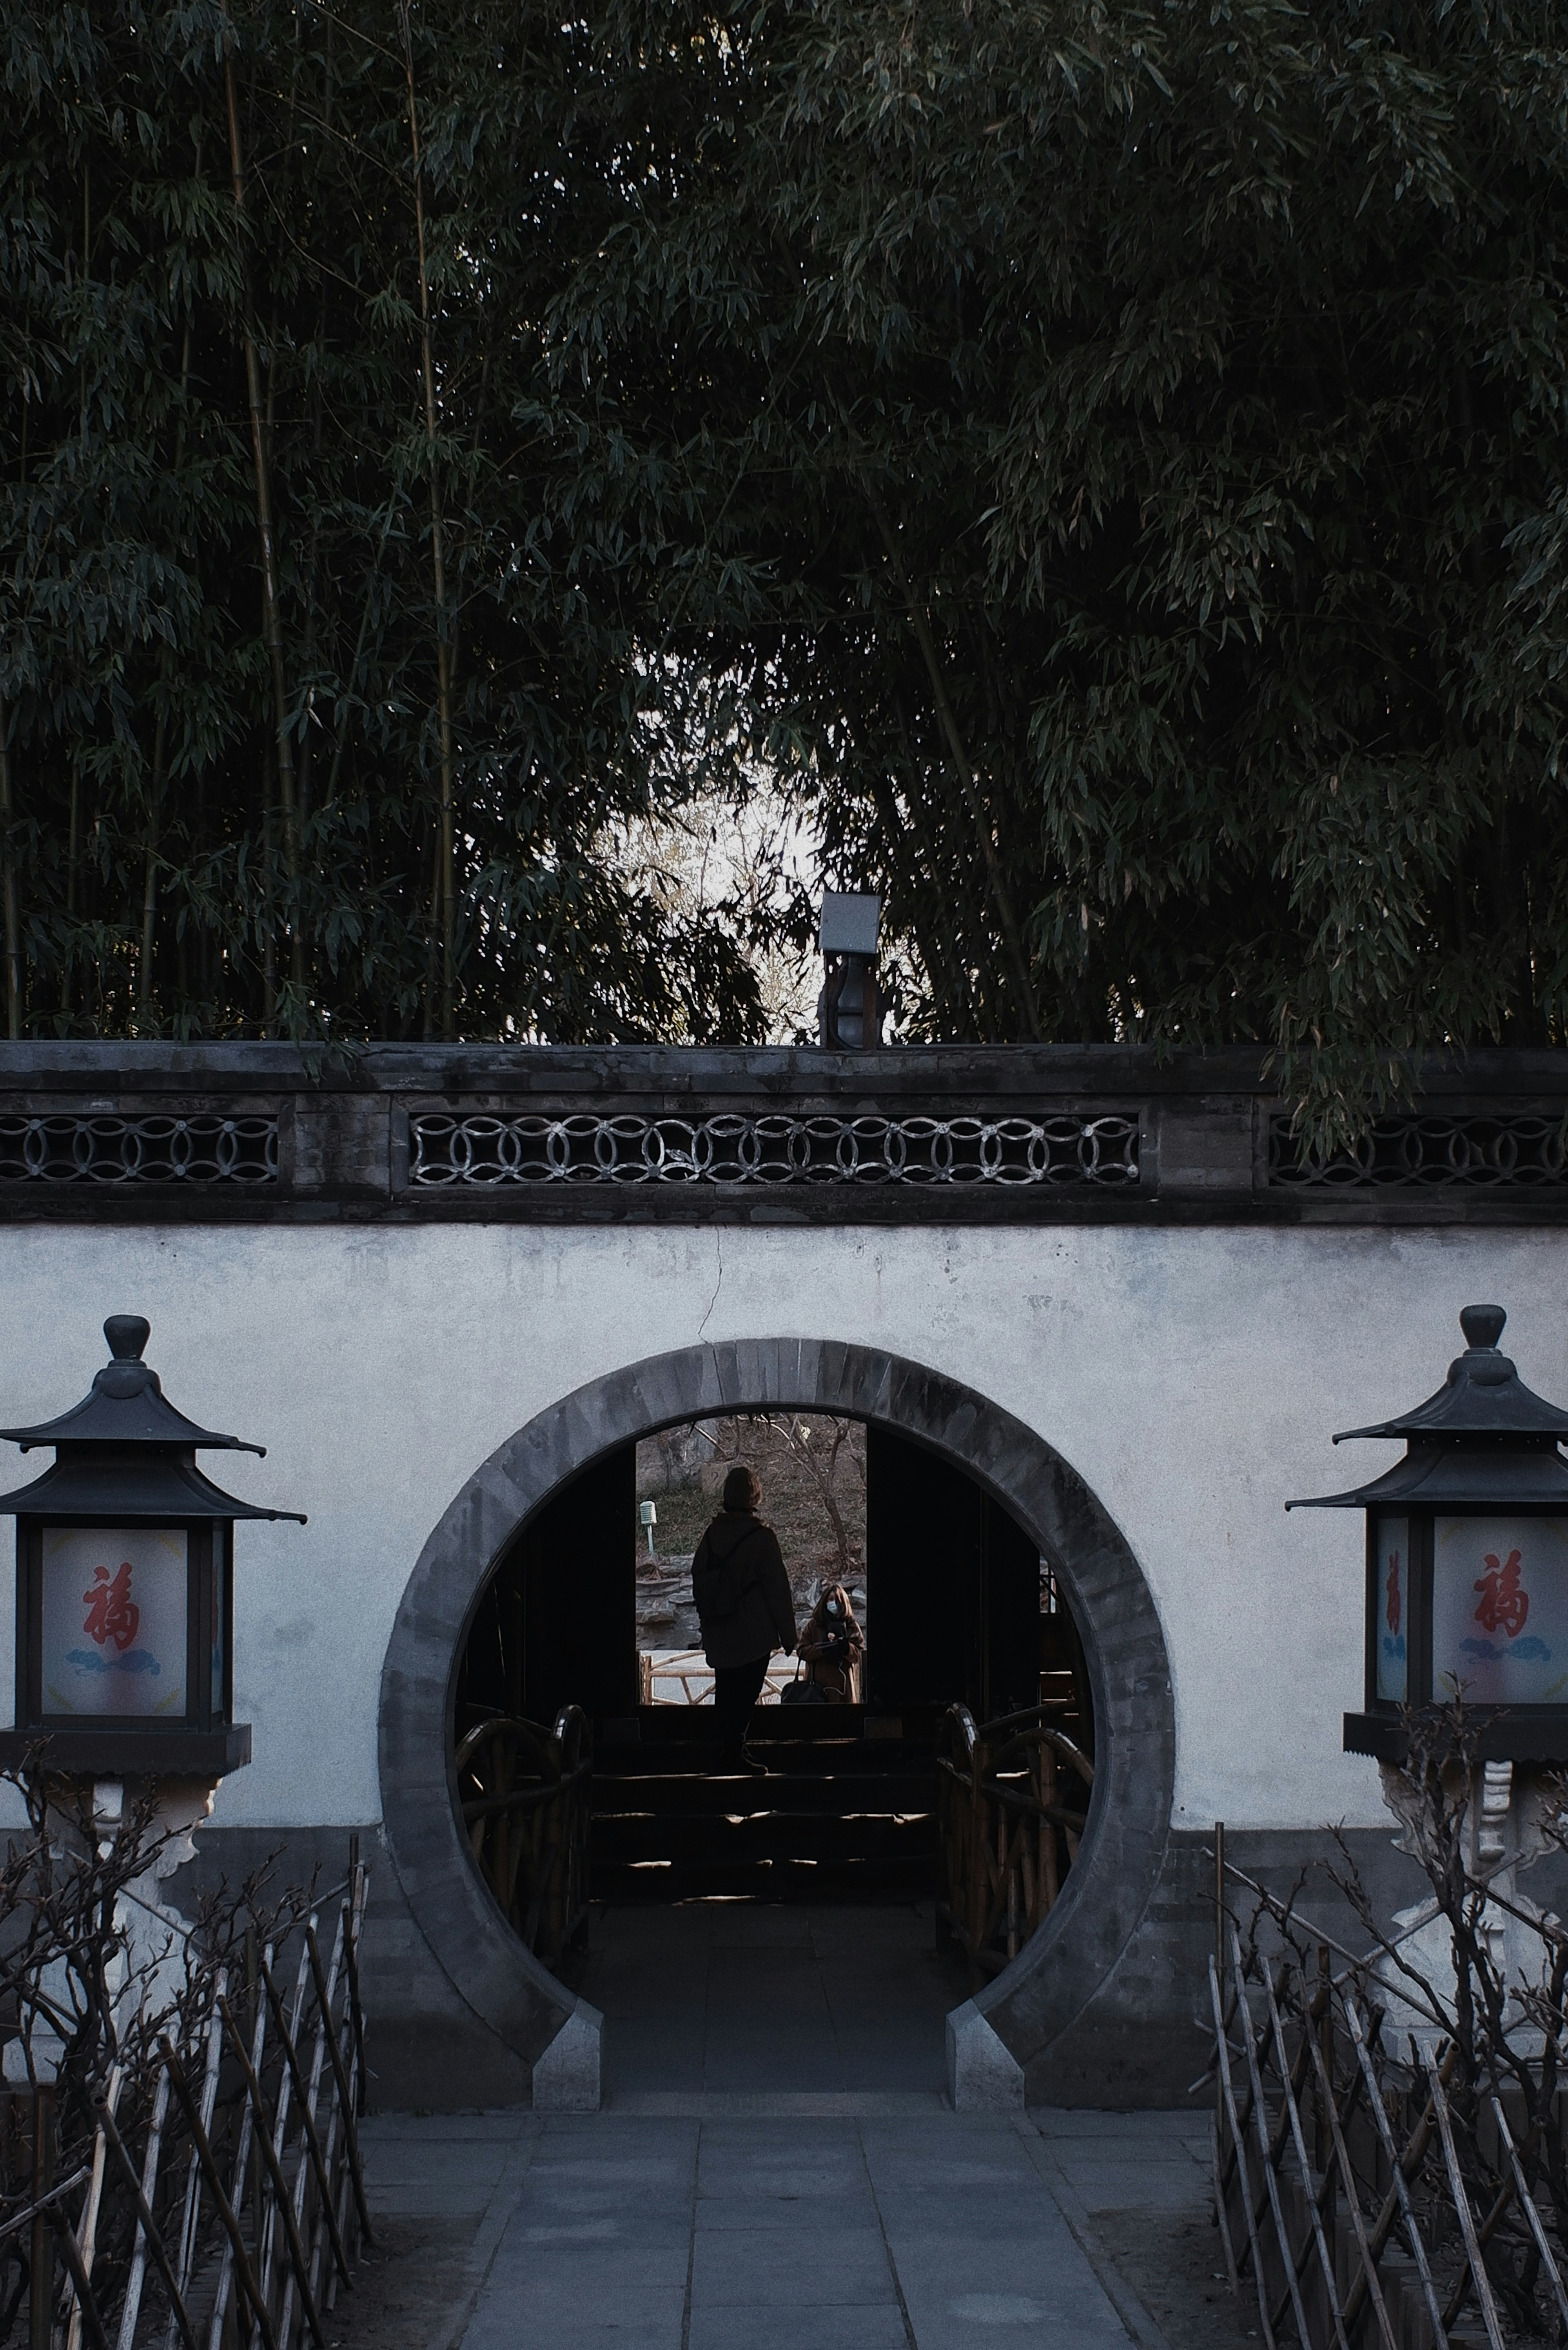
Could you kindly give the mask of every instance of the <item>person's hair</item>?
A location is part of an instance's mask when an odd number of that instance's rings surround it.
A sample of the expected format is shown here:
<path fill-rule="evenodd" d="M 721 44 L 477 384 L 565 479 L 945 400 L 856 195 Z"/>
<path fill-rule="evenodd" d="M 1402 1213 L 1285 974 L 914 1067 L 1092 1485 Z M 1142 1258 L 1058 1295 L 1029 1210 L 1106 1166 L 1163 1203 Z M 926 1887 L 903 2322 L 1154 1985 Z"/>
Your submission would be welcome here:
<path fill-rule="evenodd" d="M 755 1513 L 762 1500 L 762 1486 L 754 1471 L 748 1466 L 742 1464 L 731 1469 L 724 1482 L 722 1496 L 724 1510 L 733 1512 Z"/>

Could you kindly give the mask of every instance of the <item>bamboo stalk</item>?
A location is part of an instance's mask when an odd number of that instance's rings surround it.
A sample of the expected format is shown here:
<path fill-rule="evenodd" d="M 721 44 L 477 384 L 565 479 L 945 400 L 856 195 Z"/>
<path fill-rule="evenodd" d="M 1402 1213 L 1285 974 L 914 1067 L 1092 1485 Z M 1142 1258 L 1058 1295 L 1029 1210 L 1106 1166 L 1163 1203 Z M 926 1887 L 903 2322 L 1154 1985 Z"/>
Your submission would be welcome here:
<path fill-rule="evenodd" d="M 1233 2294 L 1239 2293 L 1240 2281 L 1228 2215 L 1223 2202 L 1216 2190 L 1214 2200 L 1214 2213 L 1220 2238 L 1230 2288 Z M 1222 2092 L 1217 2088 L 1217 2108 L 1210 2116 L 1211 2180 L 1218 2181 L 1220 2168 L 1220 2117 L 1222 2108 Z"/>
<path fill-rule="evenodd" d="M 259 2286 L 248 2258 L 236 2215 L 225 2192 L 198 2108 L 190 2092 L 171 2044 L 166 2036 L 161 2043 L 169 2074 L 182 2106 L 233 2253 L 234 2265 L 253 2311 L 265 2350 L 279 2350 L 263 2288 Z"/>
<path fill-rule="evenodd" d="M 297 2219 L 282 2167 L 269 2139 L 264 2132 L 258 2141 L 273 2185 L 275 2199 L 282 2221 L 294 2275 L 298 2284 L 306 2322 L 319 2350 L 326 2350 L 325 2335 L 309 2283 L 307 2261 L 298 2230 Z M 252 2069 L 225 1997 L 218 2002 L 254 2104 L 261 2095 L 260 2083 Z M 289 2336 L 286 2312 L 281 2332 L 286 2344 Z"/>
<path fill-rule="evenodd" d="M 1447 2173 L 1490 2349 L 1505 2350 L 1498 2314 L 1476 2235 L 1474 2219 L 1459 2162 L 1445 2090 L 1438 2077 L 1428 2042 L 1420 2047 L 1423 2063 L 1429 2083 Z"/>
<path fill-rule="evenodd" d="M 98 2225 L 106 2169 L 107 2140 L 100 2122 L 95 2135 L 90 2181 L 83 2210 L 78 2241 L 85 2276 L 90 2277 L 96 2256 Z M 111 2116 L 117 2111 L 122 2079 L 122 2068 L 117 2064 L 111 2068 L 106 2088 L 106 2102 Z M 79 2350 L 82 2319 L 80 2307 L 73 2304 L 67 2328 L 66 2350 Z"/>
<path fill-rule="evenodd" d="M 258 356 L 253 327 L 248 261 L 243 245 L 247 219 L 244 163 L 232 44 L 225 47 L 223 65 L 234 211 L 240 224 L 244 291 L 243 339 L 251 432 L 262 574 L 264 636 L 271 666 L 279 795 L 283 818 L 285 858 L 291 894 L 289 922 L 291 975 L 296 993 L 303 993 L 305 983 L 303 947 L 297 899 L 298 854 L 294 755 L 288 720 L 286 680 L 280 609 L 277 553 Z"/>
<path fill-rule="evenodd" d="M 1277 2350 L 1270 2315 L 1243 2135 L 1238 2117 L 1216 1964 L 1212 1954 L 1210 1960 L 1210 1982 L 1216 2033 L 1216 2051 L 1221 2094 L 1231 2131 L 1234 2156 L 1238 2165 L 1243 2210 L 1253 2269 L 1261 2326 L 1267 2350 Z M 1228 2244 L 1230 2230 L 1223 2220 L 1225 2188 L 1222 2178 L 1216 2177 L 1216 2200 Z"/>
<path fill-rule="evenodd" d="M 133 2162 L 107 2108 L 100 2106 L 100 2118 L 109 2147 L 133 2193 L 138 2220 L 136 2261 L 133 2264 L 134 2296 L 128 2293 L 119 2339 L 119 2350 L 130 2350 L 133 2342 L 145 2272 L 145 2253 L 150 2252 L 163 2282 L 185 2350 L 198 2350 L 177 2279 L 161 2241 L 151 2208 L 151 2196 L 156 2185 L 157 2145 L 161 2139 L 162 2117 L 166 2113 L 172 2051 L 164 2040 L 166 2069 L 161 2079 L 155 2115 L 156 2137 L 151 2137 L 142 2178 L 139 2179 Z"/>
<path fill-rule="evenodd" d="M 1345 2188 L 1345 2197 L 1362 2265 L 1364 2293 L 1371 2296 L 1385 2350 L 1398 2350 L 1367 2238 L 1340 2116 L 1322 2049 L 1314 2044 L 1314 2058 L 1332 2141 L 1334 2157 Z M 1298 1976 L 1304 2010 L 1306 1996 L 1305 1981 L 1298 1967 Z M 1310 2032 L 1310 2019 L 1303 2028 Z"/>
<path fill-rule="evenodd" d="M 167 2071 L 159 2077 L 144 2158 L 143 2171 L 140 2185 L 119 2135 L 114 2117 L 104 2106 L 100 2110 L 99 2121 L 111 2149 L 115 2150 L 137 2191 L 139 2217 L 117 2350 L 132 2350 L 144 2281 L 149 2231 L 152 2232 L 150 2208 L 155 2186 L 170 2090 Z"/>
<path fill-rule="evenodd" d="M 166 762 L 166 702 L 171 662 L 171 649 L 166 639 L 161 648 L 159 664 L 159 701 L 155 720 L 145 858 L 140 955 L 138 967 L 138 1028 L 145 1034 L 153 1019 L 152 974 L 158 891 L 158 859 L 161 842 L 161 809 Z M 188 315 L 183 331 L 180 382 L 180 406 L 176 420 L 173 468 L 177 478 L 183 465 L 185 435 L 184 405 L 188 390 L 193 333 Z M 197 170 L 200 174 L 200 142 L 197 139 Z"/>
<path fill-rule="evenodd" d="M 363 2012 L 358 1970 L 358 1950 L 368 1894 L 368 1874 L 356 1859 L 351 1871 L 350 1908 L 345 1946 L 345 1960 L 355 2054 L 353 2073 L 362 2100 L 366 2075 Z M 356 2123 L 363 2104 L 354 2106 Z M 356 2161 L 358 2158 L 357 2127 L 354 2134 Z M 367 2241 L 375 2241 L 367 2228 Z"/>
<path fill-rule="evenodd" d="M 279 2024 L 285 2059 L 294 2076 L 296 2096 L 300 2105 L 305 2123 L 305 2134 L 319 2195 L 324 2207 L 331 2212 L 331 2186 L 320 2137 L 306 2102 L 306 2090 L 296 2047 L 286 2032 L 281 2032 L 282 2001 L 269 1970 L 265 1985 L 275 2022 Z M 334 2219 L 330 2223 L 333 2254 L 345 2282 L 352 2283 L 348 2255 Z"/>
<path fill-rule="evenodd" d="M 156 715 L 145 850 L 141 937 L 137 975 L 137 1033 L 150 1035 L 153 1019 L 152 965 L 157 909 L 157 866 L 160 840 L 159 818 L 165 753 L 165 719 L 161 694 L 160 706 Z"/>
<path fill-rule="evenodd" d="M 1447 2342 L 1427 2254 L 1409 2199 L 1407 2179 L 1418 2168 L 1429 2141 L 1435 2111 L 1430 2100 L 1402 2157 L 1397 2148 L 1371 2064 L 1361 2022 L 1354 2001 L 1346 1996 L 1343 2006 L 1368 2095 L 1369 2106 L 1391 2174 L 1391 2188 L 1369 2242 L 1373 2259 L 1380 2258 L 1397 2215 L 1402 2218 L 1434 2328 L 1435 2339 L 1439 2345 Z M 1358 2279 L 1345 2301 L 1346 2324 L 1354 2324 L 1361 2299 Z"/>
<path fill-rule="evenodd" d="M 96 2350 L 109 2350 L 108 2339 L 83 2257 L 76 2238 L 57 2203 L 50 2203 L 46 2216 L 58 2239 L 60 2249 L 70 2273 L 74 2292 L 73 2325 L 84 2324 Z"/>
<path fill-rule="evenodd" d="M 180 2241 L 180 2287 L 182 2294 L 188 2292 L 194 2262 L 200 2211 L 200 2166 L 193 2146 L 190 2156 Z M 201 2109 L 203 2126 L 210 2134 L 217 2093 L 222 2044 L 222 2032 L 215 2016 L 208 2021 Z M 175 2326 L 171 2309 L 165 2329 L 165 2350 L 173 2350 Z M 227 1986 L 227 1970 L 220 1970 L 215 1982 L 220 2002 Z"/>
<path fill-rule="evenodd" d="M 238 2210 L 244 2199 L 253 2137 L 264 2125 L 262 2113 L 247 2095 L 243 2106 L 230 2199 L 231 2209 Z M 232 2242 L 224 2244 L 208 2340 L 208 2350 L 222 2350 L 224 2319 L 234 2272 L 234 2255 Z M 252 2043 L 252 2068 L 259 2076 L 264 2054 L 267 2017 L 266 2007 L 256 2001 Z M 254 1948 L 254 1929 L 247 1929 L 247 1956 Z M 259 2252 L 260 2230 L 256 2230 L 256 2242 Z M 270 1960 L 271 1944 L 264 1955 Z"/>
<path fill-rule="evenodd" d="M 68 813 L 66 911 L 67 919 L 61 989 L 61 1011 L 68 1017 L 71 1006 L 79 847 L 80 773 L 81 756 L 79 746 L 73 749 L 71 759 Z"/>
<path fill-rule="evenodd" d="M 1243 2035 L 1251 2090 L 1252 2118 L 1263 2166 L 1264 2183 L 1275 2234 L 1284 2269 L 1289 2298 L 1300 2344 L 1305 2345 L 1310 2339 L 1281 2204 L 1275 2168 L 1277 2157 L 1271 2153 L 1262 2086 L 1255 2044 L 1250 2030 Z M 1239 2010 L 1246 2012 L 1243 1968 L 1239 1937 L 1233 1929 L 1230 1939 Z"/>
<path fill-rule="evenodd" d="M 439 924 L 441 951 L 441 1036 L 447 1042 L 455 1036 L 455 929 L 453 759 L 452 709 L 452 660 L 445 573 L 443 517 L 438 455 L 438 426 L 422 192 L 422 164 L 418 126 L 410 20 L 407 0 L 400 1 L 413 175 L 420 300 L 423 399 L 430 468 L 432 568 L 436 622 L 441 808 L 438 879 Z"/>
<path fill-rule="evenodd" d="M 1312 2234 L 1324 2283 L 1325 2295 L 1335 2336 L 1341 2350 L 1350 2350 L 1336 2294 L 1334 2266 L 1324 2236 L 1320 2208 L 1314 2189 L 1296 2094 L 1290 2087 L 1291 2068 L 1273 1983 L 1264 1970 L 1264 1989 L 1282 2081 L 1286 2084 L 1283 2099 L 1304 2195 L 1309 2209 Z M 1314 2046 L 1312 2016 L 1303 2009 L 1303 2039 L 1309 2048 Z M 1287 2243 L 1286 2257 L 1291 2258 Z"/>
<path fill-rule="evenodd" d="M 280 2158 L 286 2137 L 292 2078 L 286 2067 L 279 2081 L 272 2137 L 273 2150 Z M 269 2293 L 276 2231 L 275 2212 L 269 2203 L 260 2240 L 259 2267 L 263 2293 Z M 298 1964 L 295 1996 L 288 2026 L 291 2037 L 297 2035 L 306 1998 L 308 1969 L 308 1955 L 302 1946 Z"/>
<path fill-rule="evenodd" d="M 90 2166 L 84 2165 L 66 2179 L 54 2185 L 23 2210 L 13 2214 L 0 2228 L 0 2243 L 28 2229 L 41 2217 L 45 2216 L 59 2202 L 90 2178 Z"/>
<path fill-rule="evenodd" d="M 1568 2332 L 1568 2298 L 1559 2268 L 1546 2239 L 1538 2210 L 1523 2176 L 1518 2154 L 1499 2099 L 1494 2093 L 1490 2099 L 1499 2129 L 1501 2143 L 1507 2151 L 1517 2194 L 1538 2251 L 1549 2276 L 1565 2332 Z"/>
<path fill-rule="evenodd" d="M 1282 2158 L 1288 2125 L 1282 2112 L 1270 2142 L 1270 2162 L 1277 2169 Z M 1243 2020 L 1248 2035 L 1252 2035 L 1251 2017 L 1238 1981 L 1237 1988 L 1231 1994 L 1236 2000 L 1235 2020 Z M 1294 2093 L 1299 2095 L 1302 2084 L 1305 2077 L 1306 2061 L 1304 2053 L 1299 2054 L 1290 2078 Z M 1251 2124 L 1253 2112 L 1252 2091 L 1249 2087 L 1241 2116 L 1243 2127 Z M 1267 2024 L 1259 2027 L 1251 2043 L 1254 2055 L 1267 2035 Z"/>
<path fill-rule="evenodd" d="M 1477 2244 L 1484 2250 L 1515 2199 L 1515 2180 L 1510 2177 L 1505 2178 L 1489 2210 L 1477 2230 Z M 1469 2284 L 1469 2270 L 1467 2262 L 1445 2308 L 1444 2326 L 1452 2327 L 1468 2294 Z"/>
<path fill-rule="evenodd" d="M 302 2112 L 314 2119 L 324 2062 L 322 2015 L 318 2011 L 317 2028 L 306 2097 Z M 309 2176 L 302 2127 L 291 2206 L 296 2228 L 302 2225 Z M 327 1999 L 329 2004 L 335 1989 L 343 1944 L 346 1920 L 341 1912 L 327 1978 Z M 293 2281 L 286 2286 L 280 2331 L 286 2350 L 292 2319 Z M 317 1918 L 313 1914 L 306 1923 L 306 1959 L 315 1935 Z"/>
<path fill-rule="evenodd" d="M 970 759 L 951 703 L 927 611 L 907 575 L 898 544 L 879 495 L 867 481 L 867 494 L 930 681 L 940 724 L 951 758 L 957 780 L 977 837 L 1028 1032 L 1035 1041 L 1043 1035 L 1022 936 L 990 822 L 976 789 L 976 771 Z"/>
<path fill-rule="evenodd" d="M 23 995 L 23 972 L 17 883 L 10 829 L 14 820 L 11 765 L 9 755 L 9 721 L 5 702 L 0 698 L 0 825 L 5 832 L 3 858 L 4 941 L 6 972 L 7 1036 L 13 1042 L 20 1038 Z"/>

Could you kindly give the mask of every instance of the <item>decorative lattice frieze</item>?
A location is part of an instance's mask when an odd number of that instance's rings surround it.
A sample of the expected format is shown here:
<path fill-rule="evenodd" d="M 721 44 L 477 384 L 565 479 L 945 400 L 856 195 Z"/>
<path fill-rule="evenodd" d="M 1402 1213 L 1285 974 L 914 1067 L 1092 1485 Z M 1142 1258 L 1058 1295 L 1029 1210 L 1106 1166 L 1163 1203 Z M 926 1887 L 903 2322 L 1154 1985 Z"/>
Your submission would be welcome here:
<path fill-rule="evenodd" d="M 6 1115 L 0 1118 L 0 1184 L 123 1186 L 163 1184 L 261 1186 L 278 1182 L 278 1118 L 274 1115 Z"/>
<path fill-rule="evenodd" d="M 1556 1115 L 1397 1115 L 1378 1119 L 1356 1145 L 1322 1155 L 1305 1149 L 1284 1115 L 1272 1118 L 1270 1130 L 1269 1179 L 1271 1185 L 1318 1191 L 1463 1188 L 1498 1190 L 1561 1188 L 1568 1183 L 1568 1157 L 1563 1119 Z"/>
<path fill-rule="evenodd" d="M 410 1117 L 410 1181 L 413 1187 L 524 1187 L 565 1184 L 796 1186 L 805 1185 L 1127 1187 L 1138 1182 L 1138 1120 L 1135 1114 L 934 1118 L 733 1112 L 691 1118 L 650 1115 L 472 1115 L 424 1112 Z"/>

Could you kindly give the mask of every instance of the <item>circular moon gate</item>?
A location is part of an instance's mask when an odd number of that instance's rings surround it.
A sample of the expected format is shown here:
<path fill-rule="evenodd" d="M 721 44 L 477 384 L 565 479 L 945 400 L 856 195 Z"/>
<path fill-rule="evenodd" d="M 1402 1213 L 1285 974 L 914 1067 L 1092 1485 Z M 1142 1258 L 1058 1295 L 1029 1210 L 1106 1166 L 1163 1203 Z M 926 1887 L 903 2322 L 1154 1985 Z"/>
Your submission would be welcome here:
<path fill-rule="evenodd" d="M 1096 1729 L 1096 1777 L 1080 1854 L 1043 1929 L 973 2003 L 1027 2080 L 1029 2069 L 1074 2022 L 1114 1969 L 1155 1892 L 1168 1836 L 1174 1774 L 1174 1713 L 1168 1657 L 1154 1602 L 1130 1547 L 1085 1482 L 1033 1430 L 978 1393 L 917 1363 L 869 1347 L 838 1342 L 771 1338 L 705 1345 L 649 1358 L 589 1383 L 545 1409 L 507 1440 L 461 1489 L 423 1547 L 400 1606 L 381 1674 L 379 1767 L 385 1831 L 400 1886 L 433 1957 L 478 2024 L 535 2066 L 579 2005 L 514 1937 L 466 1852 L 452 1769 L 450 1728 L 456 1663 L 483 1586 L 521 1527 L 557 1486 L 607 1451 L 684 1420 L 779 1407 L 878 1422 L 942 1455 L 991 1493 L 1034 1539 L 1059 1575 L 1085 1649 Z"/>

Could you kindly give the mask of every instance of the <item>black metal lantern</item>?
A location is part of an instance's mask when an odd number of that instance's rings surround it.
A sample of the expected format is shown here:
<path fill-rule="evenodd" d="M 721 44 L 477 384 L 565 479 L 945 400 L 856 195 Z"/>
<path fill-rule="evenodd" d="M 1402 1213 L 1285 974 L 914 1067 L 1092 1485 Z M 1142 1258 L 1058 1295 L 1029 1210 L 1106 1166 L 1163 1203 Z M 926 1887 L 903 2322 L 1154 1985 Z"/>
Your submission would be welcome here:
<path fill-rule="evenodd" d="M 1345 1750 L 1397 1762 L 1405 1756 L 1400 1708 L 1464 1699 L 1483 1759 L 1568 1759 L 1568 1465 L 1558 1447 L 1568 1438 L 1568 1413 L 1530 1391 L 1497 1345 L 1507 1317 L 1501 1306 L 1476 1304 L 1459 1315 L 1467 1345 L 1434 1397 L 1398 1418 L 1334 1438 L 1406 1439 L 1406 1458 L 1386 1473 L 1352 1491 L 1293 1506 L 1358 1508 L 1366 1512 L 1366 1711 L 1345 1716 Z"/>
<path fill-rule="evenodd" d="M 140 1315 L 111 1315 L 103 1326 L 113 1357 L 76 1409 L 41 1426 L 0 1431 L 23 1449 L 52 1444 L 56 1463 L 33 1483 L 0 1496 L 0 1513 L 16 1515 L 16 1728 L 0 1734 L 0 1762 L 14 1766 L 44 1737 L 51 1771 L 221 1775 L 250 1761 L 251 1728 L 232 1721 L 233 1527 L 237 1519 L 304 1519 L 299 1513 L 252 1507 L 218 1490 L 195 1465 L 198 1449 L 265 1452 L 265 1448 L 197 1427 L 164 1399 L 158 1376 L 140 1360 L 151 1326 Z"/>

